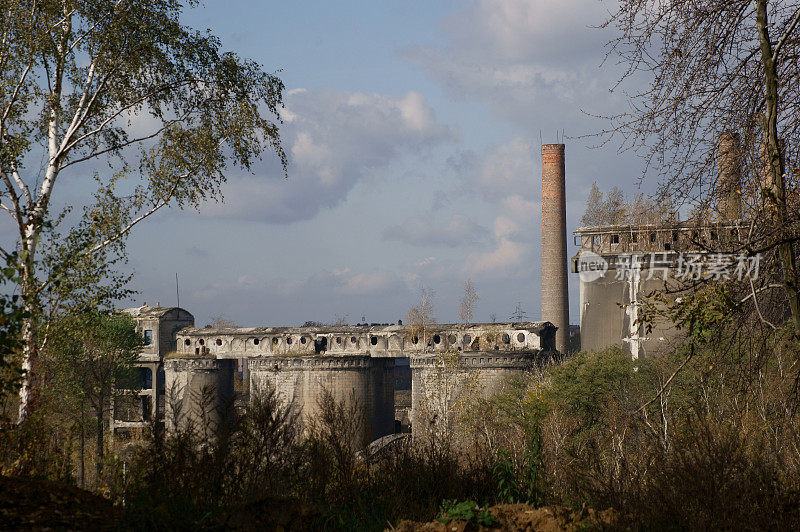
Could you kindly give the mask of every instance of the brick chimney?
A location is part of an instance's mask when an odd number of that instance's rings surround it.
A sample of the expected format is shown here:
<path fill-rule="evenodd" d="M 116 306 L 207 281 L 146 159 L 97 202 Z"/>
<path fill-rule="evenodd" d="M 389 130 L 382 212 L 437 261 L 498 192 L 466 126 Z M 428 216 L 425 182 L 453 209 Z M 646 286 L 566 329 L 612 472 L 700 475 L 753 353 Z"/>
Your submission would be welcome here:
<path fill-rule="evenodd" d="M 717 209 L 722 219 L 728 221 L 741 219 L 741 146 L 739 133 L 727 131 L 721 134 L 719 138 L 717 158 L 718 169 L 717 190 Z"/>
<path fill-rule="evenodd" d="M 556 347 L 560 353 L 567 354 L 569 344 L 569 317 L 566 215 L 565 188 L 565 144 L 547 144 L 542 146 L 542 217 L 541 306 L 542 320 L 551 322 L 558 328 L 556 335 Z"/>

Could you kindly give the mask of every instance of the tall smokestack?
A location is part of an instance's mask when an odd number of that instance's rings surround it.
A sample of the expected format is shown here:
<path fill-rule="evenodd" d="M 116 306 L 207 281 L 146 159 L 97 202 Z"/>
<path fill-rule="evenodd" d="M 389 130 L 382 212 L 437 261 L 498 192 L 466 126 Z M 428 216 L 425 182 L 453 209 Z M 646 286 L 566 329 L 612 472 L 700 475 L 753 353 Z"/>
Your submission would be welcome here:
<path fill-rule="evenodd" d="M 760 146 L 760 157 L 761 165 L 759 178 L 762 189 L 771 189 L 773 186 L 773 179 L 767 147 L 765 140 L 762 140 Z M 785 167 L 785 157 L 786 145 L 784 139 L 778 139 L 778 148 L 781 161 L 781 167 Z"/>
<path fill-rule="evenodd" d="M 547 144 L 542 146 L 542 256 L 541 279 L 542 286 L 541 297 L 542 320 L 552 322 L 558 329 L 556 335 L 556 347 L 560 353 L 567 354 L 569 344 L 569 319 L 568 278 L 565 187 L 565 144 Z"/>
<path fill-rule="evenodd" d="M 717 193 L 717 208 L 723 220 L 737 220 L 741 218 L 741 152 L 740 137 L 738 133 L 726 131 L 721 134 L 719 139 L 717 160 L 718 168 Z"/>

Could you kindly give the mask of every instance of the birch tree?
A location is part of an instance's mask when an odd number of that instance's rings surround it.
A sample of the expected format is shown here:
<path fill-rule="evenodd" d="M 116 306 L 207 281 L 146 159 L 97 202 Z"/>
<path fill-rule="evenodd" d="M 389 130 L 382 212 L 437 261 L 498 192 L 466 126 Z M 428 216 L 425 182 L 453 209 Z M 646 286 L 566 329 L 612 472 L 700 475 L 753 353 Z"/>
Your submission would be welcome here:
<path fill-rule="evenodd" d="M 619 138 L 623 150 L 633 149 L 645 158 L 644 178 L 655 173 L 659 179 L 659 196 L 682 206 L 700 207 L 700 212 L 712 211 L 716 191 L 718 138 L 724 133 L 738 133 L 742 145 L 741 161 L 743 212 L 748 236 L 740 251 L 774 254 L 773 272 L 781 282 L 794 334 L 800 337 L 800 289 L 794 245 L 798 240 L 799 210 L 796 204 L 800 176 L 784 158 L 797 152 L 800 134 L 800 0 L 621 0 L 603 27 L 617 30 L 619 36 L 609 43 L 611 55 L 616 55 L 628 68 L 620 84 L 630 81 L 641 88 L 641 79 L 647 80 L 646 88 L 629 93 L 630 111 L 610 118 L 612 126 L 605 133 L 608 139 Z"/>
<path fill-rule="evenodd" d="M 124 251 L 121 243 L 135 226 L 166 206 L 197 207 L 206 199 L 219 199 L 228 166 L 248 169 L 266 151 L 275 152 L 285 171 L 287 161 L 278 136 L 278 110 L 282 100 L 283 83 L 253 62 L 222 51 L 219 40 L 207 32 L 198 32 L 179 23 L 184 6 L 196 6 L 197 0 L 0 0 L 0 207 L 14 224 L 21 291 L 29 314 L 22 325 L 24 380 L 20 391 L 19 422 L 25 419 L 29 409 L 36 357 L 44 339 L 38 326 L 42 295 L 51 284 L 70 275 L 70 262 L 46 269 L 41 251 L 48 227 L 59 222 L 65 236 L 76 243 L 73 260 L 102 262 Z M 59 203 L 57 193 L 66 190 L 62 177 L 94 175 L 95 191 L 82 213 L 51 212 Z M 0 254 L 10 257 L 14 249 L 0 249 Z M 65 229 L 68 220 L 80 219 Z"/>

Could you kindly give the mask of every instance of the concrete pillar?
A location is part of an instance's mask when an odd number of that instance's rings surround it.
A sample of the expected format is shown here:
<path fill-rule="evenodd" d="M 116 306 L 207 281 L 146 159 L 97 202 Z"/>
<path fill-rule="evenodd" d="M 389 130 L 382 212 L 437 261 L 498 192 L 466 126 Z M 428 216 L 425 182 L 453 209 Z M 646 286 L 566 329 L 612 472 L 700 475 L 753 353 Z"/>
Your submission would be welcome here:
<path fill-rule="evenodd" d="M 726 221 L 737 220 L 741 218 L 741 147 L 739 133 L 727 131 L 720 135 L 718 147 L 718 154 L 717 158 L 718 168 L 717 193 L 717 209 L 722 219 Z"/>
<path fill-rule="evenodd" d="M 441 355 L 433 354 L 414 355 L 410 357 L 410 365 L 412 373 L 412 407 L 409 415 L 412 425 L 435 422 L 420 414 L 449 417 L 448 413 L 435 411 L 444 408 L 460 408 L 455 404 L 478 398 L 488 399 L 502 391 L 511 377 L 523 375 L 525 371 L 529 371 L 539 363 L 543 363 L 553 355 L 551 351 L 510 352 L 506 351 L 479 351 L 459 354 L 457 361 L 442 361 Z"/>
<path fill-rule="evenodd" d="M 183 358 L 168 358 L 164 360 L 166 392 L 165 418 L 167 431 L 172 432 L 177 429 L 184 430 L 191 427 L 201 436 L 213 436 L 217 430 L 233 413 L 233 402 L 234 394 L 233 387 L 234 359 L 218 359 L 207 357 L 187 357 Z"/>
<path fill-rule="evenodd" d="M 274 388 L 281 399 L 298 410 L 302 418 L 307 421 L 319 413 L 323 389 L 330 391 L 337 402 L 348 402 L 354 399 L 364 410 L 367 425 L 363 428 L 361 445 L 365 446 L 371 441 L 394 432 L 394 382 L 393 378 L 394 360 L 390 358 L 373 358 L 367 355 L 295 355 L 291 356 L 267 356 L 250 358 L 248 362 L 250 379 L 250 393 L 252 399 L 259 388 L 266 386 Z"/>
<path fill-rule="evenodd" d="M 548 144 L 542 146 L 542 235 L 541 298 L 542 320 L 551 322 L 558 328 L 556 335 L 556 347 L 560 353 L 567 353 L 569 344 L 568 258 L 567 251 L 565 185 L 565 144 Z"/>

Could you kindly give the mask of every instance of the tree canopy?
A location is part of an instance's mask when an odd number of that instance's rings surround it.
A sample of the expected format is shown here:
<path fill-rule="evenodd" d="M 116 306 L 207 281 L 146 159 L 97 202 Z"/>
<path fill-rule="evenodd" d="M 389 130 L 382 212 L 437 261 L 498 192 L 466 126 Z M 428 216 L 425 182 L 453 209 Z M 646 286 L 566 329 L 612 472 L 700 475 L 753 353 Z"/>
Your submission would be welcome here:
<path fill-rule="evenodd" d="M 284 85 L 275 75 L 265 73 L 260 65 L 223 50 L 220 41 L 210 33 L 187 28 L 179 21 L 183 9 L 197 5 L 197 0 L 0 0 L 0 208 L 15 222 L 21 292 L 31 315 L 23 324 L 23 368 L 29 376 L 41 341 L 37 319 L 43 295 L 57 282 L 83 277 L 91 287 L 111 272 L 108 265 L 124 256 L 124 237 L 137 224 L 165 206 L 198 207 L 205 199 L 219 199 L 229 166 L 250 169 L 265 151 L 273 151 L 286 169 L 286 158 L 277 132 Z M 94 174 L 95 190 L 81 212 L 53 211 L 62 174 Z M 118 295 L 125 278 L 117 279 L 93 303 Z M 20 419 L 25 416 L 30 380 L 27 376 L 21 391 Z M 64 292 L 56 292 L 48 304 L 62 305 Z M 11 250 L 0 248 L 0 253 L 9 258 Z"/>

